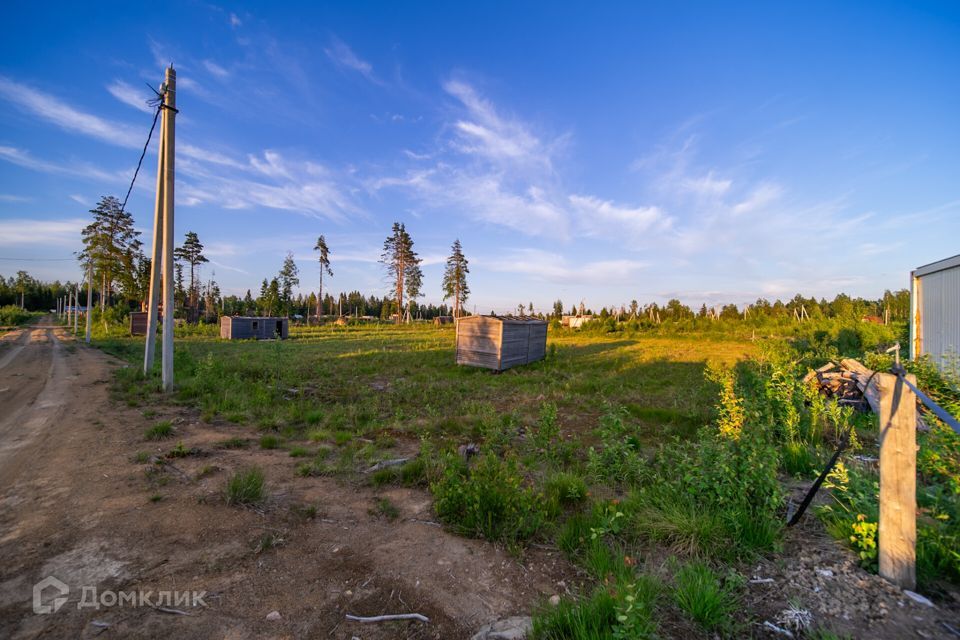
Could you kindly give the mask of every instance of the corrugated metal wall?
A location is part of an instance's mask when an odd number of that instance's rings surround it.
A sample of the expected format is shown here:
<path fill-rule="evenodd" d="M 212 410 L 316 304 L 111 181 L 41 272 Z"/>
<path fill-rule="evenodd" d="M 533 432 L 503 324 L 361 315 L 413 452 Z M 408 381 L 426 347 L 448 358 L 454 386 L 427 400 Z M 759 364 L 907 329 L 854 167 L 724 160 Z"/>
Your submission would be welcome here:
<path fill-rule="evenodd" d="M 919 276 L 920 297 L 919 301 L 921 324 L 920 342 L 922 354 L 928 354 L 942 366 L 956 367 L 955 357 L 960 351 L 960 266 Z"/>

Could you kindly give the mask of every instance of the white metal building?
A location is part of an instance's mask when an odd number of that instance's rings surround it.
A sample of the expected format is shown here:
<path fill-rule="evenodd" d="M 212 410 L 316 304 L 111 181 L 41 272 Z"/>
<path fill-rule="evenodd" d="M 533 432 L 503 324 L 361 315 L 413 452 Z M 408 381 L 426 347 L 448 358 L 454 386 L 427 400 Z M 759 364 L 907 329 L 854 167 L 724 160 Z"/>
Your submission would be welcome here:
<path fill-rule="evenodd" d="M 928 354 L 942 368 L 946 366 L 957 367 L 957 358 L 960 353 L 960 255 L 952 257 L 917 268 L 911 275 L 910 357 L 914 358 Z"/>

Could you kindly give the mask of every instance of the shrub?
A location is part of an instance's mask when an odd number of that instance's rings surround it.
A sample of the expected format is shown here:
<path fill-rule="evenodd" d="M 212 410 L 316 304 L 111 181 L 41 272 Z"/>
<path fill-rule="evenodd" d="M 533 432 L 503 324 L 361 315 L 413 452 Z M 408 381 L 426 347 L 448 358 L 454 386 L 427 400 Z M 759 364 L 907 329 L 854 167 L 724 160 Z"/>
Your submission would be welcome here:
<path fill-rule="evenodd" d="M 31 318 L 32 314 L 22 309 L 17 305 L 6 305 L 1 307 L 0 308 L 0 325 L 19 325 L 25 323 Z"/>
<path fill-rule="evenodd" d="M 261 503 L 266 497 L 264 472 L 256 466 L 248 469 L 236 472 L 228 481 L 226 487 L 226 501 L 228 505 L 252 505 Z"/>
<path fill-rule="evenodd" d="M 459 457 L 449 453 L 445 459 L 445 468 L 440 479 L 430 485 L 435 499 L 435 510 L 440 518 L 465 535 L 510 543 L 524 541 L 536 533 L 544 522 L 544 516 L 541 496 L 525 486 L 513 458 L 502 460 L 490 452 L 479 459 L 473 468 L 468 468 Z"/>

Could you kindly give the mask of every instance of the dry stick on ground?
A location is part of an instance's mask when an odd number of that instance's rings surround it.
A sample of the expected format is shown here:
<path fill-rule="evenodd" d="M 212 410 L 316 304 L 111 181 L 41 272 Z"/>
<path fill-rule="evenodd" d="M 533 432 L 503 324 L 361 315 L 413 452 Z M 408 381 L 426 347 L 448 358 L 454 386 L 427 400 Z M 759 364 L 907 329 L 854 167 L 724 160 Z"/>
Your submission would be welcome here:
<path fill-rule="evenodd" d="M 422 622 L 429 622 L 429 618 L 419 613 L 411 613 L 407 614 L 392 614 L 368 617 L 356 616 L 350 614 L 346 614 L 346 619 L 353 621 L 364 623 L 375 623 L 399 620 L 418 620 Z"/>

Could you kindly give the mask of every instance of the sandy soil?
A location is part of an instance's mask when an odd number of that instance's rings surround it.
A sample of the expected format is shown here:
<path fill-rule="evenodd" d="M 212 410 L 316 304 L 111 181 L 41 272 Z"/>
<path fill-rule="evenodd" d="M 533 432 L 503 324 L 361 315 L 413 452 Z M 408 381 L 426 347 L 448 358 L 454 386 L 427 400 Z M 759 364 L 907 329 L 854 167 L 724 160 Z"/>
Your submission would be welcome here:
<path fill-rule="evenodd" d="M 255 438 L 254 429 L 225 423 L 202 423 L 193 410 L 159 406 L 154 417 L 110 401 L 109 382 L 120 362 L 70 339 L 48 322 L 0 337 L 0 638 L 66 637 L 225 638 L 468 638 L 483 623 L 528 612 L 536 603 L 577 588 L 581 574 L 554 549 L 533 547 L 519 560 L 493 545 L 448 534 L 435 523 L 428 492 L 394 487 L 380 492 L 325 478 L 297 478 L 293 471 L 298 460 L 281 451 L 218 449 L 214 444 L 232 436 Z M 817 623 L 868 638 L 954 637 L 943 623 L 959 627 L 955 598 L 932 609 L 916 604 L 853 565 L 851 555 L 812 528 L 789 533 L 784 557 L 755 566 L 756 576 L 775 580 L 748 585 L 747 606 L 770 621 L 793 600 L 810 608 Z M 147 607 L 78 608 L 83 586 L 126 591 L 205 591 L 205 607 L 176 606 L 190 616 Z M 257 510 L 226 506 L 222 489 L 231 471 L 254 464 L 265 469 L 271 497 Z M 38 615 L 32 611 L 32 585 L 50 575 L 70 586 L 67 603 L 54 613 Z M 152 478 L 146 472 L 157 465 L 134 462 L 138 450 L 161 456 L 180 441 L 200 454 L 174 460 Z M 372 615 L 419 612 L 431 621 L 367 625 L 345 621 L 345 614 Z M 144 442 L 143 431 L 163 418 L 175 422 L 175 438 L 159 443 Z M 696 630 L 668 611 L 661 627 L 667 637 L 698 637 Z M 387 496 L 400 511 L 395 521 L 371 513 L 377 496 Z M 754 622 L 744 632 L 755 637 L 778 637 Z M 307 504 L 319 507 L 315 518 L 303 517 L 296 509 Z M 257 550 L 265 535 L 278 543 L 273 548 Z M 279 620 L 266 619 L 277 610 Z"/>

